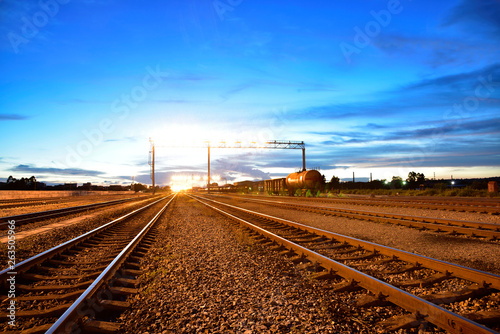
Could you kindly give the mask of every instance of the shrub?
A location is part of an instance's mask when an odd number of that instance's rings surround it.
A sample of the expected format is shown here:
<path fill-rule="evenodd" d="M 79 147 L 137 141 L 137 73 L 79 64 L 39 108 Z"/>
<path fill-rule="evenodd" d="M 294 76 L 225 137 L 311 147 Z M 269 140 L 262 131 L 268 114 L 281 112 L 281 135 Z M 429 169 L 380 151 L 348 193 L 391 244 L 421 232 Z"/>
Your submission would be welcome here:
<path fill-rule="evenodd" d="M 433 187 L 433 189 L 435 189 L 442 192 L 446 190 L 447 189 L 447 185 L 444 183 L 436 183 Z"/>
<path fill-rule="evenodd" d="M 475 196 L 477 192 L 473 189 L 469 187 L 465 187 L 465 188 L 459 190 L 458 192 L 458 196 Z"/>
<path fill-rule="evenodd" d="M 311 192 L 311 190 L 307 190 L 306 195 L 306 197 L 312 197 L 313 196 Z"/>

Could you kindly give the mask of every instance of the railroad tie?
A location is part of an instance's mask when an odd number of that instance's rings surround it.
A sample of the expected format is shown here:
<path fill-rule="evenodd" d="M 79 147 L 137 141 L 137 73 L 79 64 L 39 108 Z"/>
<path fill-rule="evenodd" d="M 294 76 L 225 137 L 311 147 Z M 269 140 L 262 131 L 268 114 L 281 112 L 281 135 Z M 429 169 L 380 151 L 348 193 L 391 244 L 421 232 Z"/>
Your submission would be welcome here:
<path fill-rule="evenodd" d="M 350 292 L 357 291 L 363 289 L 357 284 L 360 283 L 352 279 L 333 285 L 330 289 L 333 292 Z"/>
<path fill-rule="evenodd" d="M 500 323 L 500 309 L 493 309 L 495 310 L 480 311 L 472 313 L 462 313 L 461 315 L 475 322 L 485 325 L 494 325 Z"/>
<path fill-rule="evenodd" d="M 416 328 L 426 322 L 421 315 L 417 314 L 418 315 L 412 314 L 407 314 L 409 315 L 397 316 L 392 318 L 378 323 L 378 325 L 385 329 L 385 331 L 390 332 L 399 331 L 397 330 L 403 329 Z"/>
<path fill-rule="evenodd" d="M 436 304 L 449 304 L 449 303 L 462 301 L 471 298 L 479 298 L 488 295 L 492 290 L 477 284 L 474 284 L 461 290 L 456 292 L 444 292 L 433 294 L 424 295 L 419 297 Z"/>
<path fill-rule="evenodd" d="M 386 306 L 391 304 L 390 302 L 385 299 L 388 297 L 380 293 L 377 295 L 366 294 L 359 297 L 356 301 L 356 306 L 361 307 Z"/>
<path fill-rule="evenodd" d="M 121 326 L 121 323 L 117 323 L 102 321 L 93 320 L 89 320 L 84 323 L 82 327 L 85 331 L 89 332 L 100 333 L 115 333 L 119 331 Z"/>
<path fill-rule="evenodd" d="M 427 278 L 415 280 L 409 280 L 397 282 L 394 282 L 393 285 L 399 287 L 414 287 L 418 286 L 423 287 L 438 283 L 442 281 L 453 277 L 448 273 L 438 273 L 428 278 Z"/>

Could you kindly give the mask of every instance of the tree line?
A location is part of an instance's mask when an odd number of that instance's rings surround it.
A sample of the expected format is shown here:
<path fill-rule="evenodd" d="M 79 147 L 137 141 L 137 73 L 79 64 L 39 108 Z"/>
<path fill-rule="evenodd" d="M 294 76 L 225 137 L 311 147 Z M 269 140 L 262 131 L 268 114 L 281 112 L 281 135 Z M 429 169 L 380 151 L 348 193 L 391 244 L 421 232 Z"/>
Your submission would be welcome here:
<path fill-rule="evenodd" d="M 32 176 L 28 178 L 24 178 L 18 179 L 14 178 L 12 175 L 8 177 L 6 182 L 2 188 L 4 188 L 7 190 L 38 190 L 36 189 L 41 187 L 39 186 L 44 186 L 45 184 L 38 182 L 37 181 L 35 176 Z"/>
<path fill-rule="evenodd" d="M 399 176 L 393 176 L 390 181 L 385 179 L 381 180 L 375 180 L 367 182 L 354 182 L 350 181 L 341 183 L 339 177 L 333 176 L 329 182 L 325 184 L 325 191 L 341 190 L 346 189 L 417 189 L 421 187 L 426 181 L 424 173 L 418 173 L 411 171 L 405 180 Z"/>

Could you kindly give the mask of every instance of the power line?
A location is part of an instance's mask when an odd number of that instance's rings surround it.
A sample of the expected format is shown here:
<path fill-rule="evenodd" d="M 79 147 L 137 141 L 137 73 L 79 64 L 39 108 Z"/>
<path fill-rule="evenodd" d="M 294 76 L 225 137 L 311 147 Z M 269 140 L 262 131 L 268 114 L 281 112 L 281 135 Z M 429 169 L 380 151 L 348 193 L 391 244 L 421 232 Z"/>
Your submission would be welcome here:
<path fill-rule="evenodd" d="M 228 148 L 232 149 L 236 148 L 245 149 L 302 149 L 303 165 L 303 170 L 306 171 L 305 148 L 305 143 L 302 141 L 294 141 L 274 140 L 272 141 L 267 141 L 262 143 L 254 142 L 245 143 L 240 141 L 230 143 L 223 141 L 214 144 L 209 141 L 204 142 L 205 146 L 185 145 L 155 145 L 158 147 L 184 148 L 188 147 L 195 148 L 208 148 L 208 167 L 207 190 L 208 194 L 210 191 L 210 148 Z M 154 142 L 150 137 L 151 148 L 149 158 L 149 164 L 151 167 L 151 178 L 153 182 L 153 194 L 154 192 L 154 164 L 155 146 Z"/>

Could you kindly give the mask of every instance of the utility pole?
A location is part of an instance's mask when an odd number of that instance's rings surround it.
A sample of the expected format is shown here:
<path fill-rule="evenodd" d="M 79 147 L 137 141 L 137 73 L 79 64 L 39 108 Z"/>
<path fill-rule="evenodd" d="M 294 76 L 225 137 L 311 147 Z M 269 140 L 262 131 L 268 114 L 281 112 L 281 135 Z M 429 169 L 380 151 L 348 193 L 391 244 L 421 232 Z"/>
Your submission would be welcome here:
<path fill-rule="evenodd" d="M 210 194 L 210 142 L 208 145 L 208 170 L 207 187 L 207 193 Z"/>
<path fill-rule="evenodd" d="M 152 180 L 153 194 L 154 196 L 155 192 L 155 147 L 154 142 L 150 137 L 151 148 L 152 146 L 150 153 L 150 159 L 149 163 L 151 167 L 150 176 Z"/>
<path fill-rule="evenodd" d="M 155 193 L 155 148 L 153 144 L 152 153 L 152 180 L 153 192 L 153 196 Z"/>
<path fill-rule="evenodd" d="M 306 171 L 306 162 L 305 158 L 306 160 L 305 155 L 305 146 L 302 147 L 303 164 L 303 171 Z"/>
<path fill-rule="evenodd" d="M 268 141 L 262 144 L 259 144 L 255 142 L 246 145 L 241 142 L 235 142 L 234 145 L 228 144 L 226 142 L 222 142 L 218 144 L 211 145 L 210 142 L 206 142 L 208 150 L 208 170 L 207 189 L 207 193 L 210 193 L 210 153 L 211 147 L 216 148 L 239 148 L 268 149 L 302 149 L 303 168 L 304 172 L 306 170 L 305 151 L 305 145 L 303 141 L 299 142 L 285 141 L 273 140 L 275 141 Z M 153 194 L 154 192 L 154 158 L 155 146 L 154 142 L 152 138 L 150 138 L 151 147 L 149 159 L 149 164 L 151 167 L 151 178 L 153 181 Z M 159 147 L 167 147 L 161 145 Z"/>

